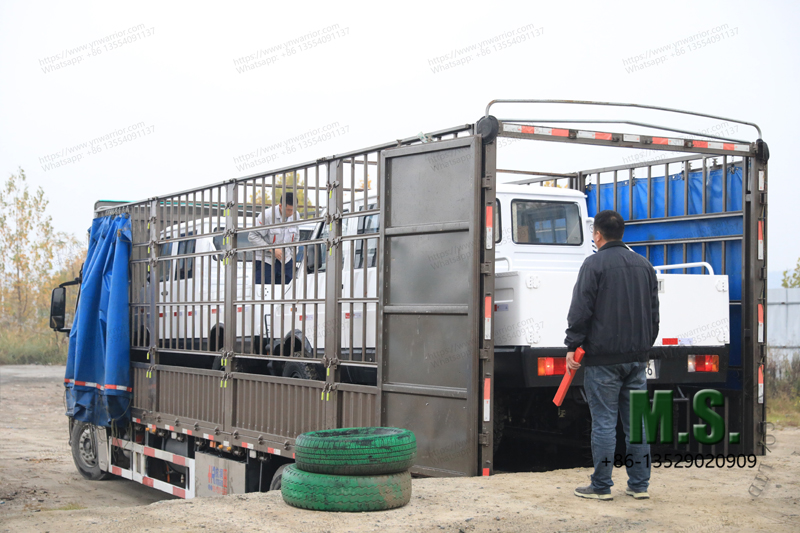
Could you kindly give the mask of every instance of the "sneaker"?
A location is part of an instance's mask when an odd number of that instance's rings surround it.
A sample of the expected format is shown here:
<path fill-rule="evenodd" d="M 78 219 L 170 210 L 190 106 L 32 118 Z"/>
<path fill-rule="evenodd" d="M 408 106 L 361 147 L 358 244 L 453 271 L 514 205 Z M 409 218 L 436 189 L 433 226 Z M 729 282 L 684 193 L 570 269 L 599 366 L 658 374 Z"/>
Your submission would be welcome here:
<path fill-rule="evenodd" d="M 650 497 L 647 491 L 640 492 L 637 492 L 632 489 L 628 487 L 625 492 L 628 495 L 633 497 L 633 498 L 638 500 L 643 499 L 649 499 Z"/>
<path fill-rule="evenodd" d="M 613 496 L 609 493 L 602 493 L 596 492 L 590 485 L 585 487 L 579 487 L 574 490 L 574 495 L 580 497 L 589 499 L 608 500 L 612 500 Z"/>

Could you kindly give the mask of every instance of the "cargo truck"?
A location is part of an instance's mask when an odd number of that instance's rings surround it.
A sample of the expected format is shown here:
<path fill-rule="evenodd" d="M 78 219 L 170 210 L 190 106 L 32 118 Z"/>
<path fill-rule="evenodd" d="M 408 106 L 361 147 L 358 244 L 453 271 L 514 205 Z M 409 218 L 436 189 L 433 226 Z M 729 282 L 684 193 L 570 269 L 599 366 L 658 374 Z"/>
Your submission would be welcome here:
<path fill-rule="evenodd" d="M 756 124 L 699 113 L 643 105 L 551 100 L 494 100 L 478 122 L 137 202 L 97 205 L 83 278 L 54 290 L 50 326 L 71 336 L 65 382 L 71 446 L 78 471 L 92 480 L 117 475 L 185 498 L 278 489 L 283 466 L 293 461 L 294 439 L 302 432 L 335 427 L 396 426 L 414 430 L 420 451 L 412 473 L 424 476 L 470 476 L 525 469 L 563 449 L 588 451 L 589 416 L 579 371 L 561 408 L 551 402 L 565 367 L 564 329 L 573 285 L 583 259 L 594 251 L 591 216 L 604 209 L 615 209 L 626 219 L 625 243 L 657 268 L 662 325 L 648 364 L 648 389 L 673 391 L 677 432 L 698 421 L 690 408 L 694 393 L 706 387 L 722 390 L 726 401 L 718 410 L 728 432 L 739 432 L 741 441 L 704 445 L 691 439 L 678 449 L 716 454 L 764 454 L 765 429 L 764 402 L 767 165 L 769 151 Z M 753 127 L 759 138 L 751 142 L 633 121 L 497 119 L 491 107 L 512 104 L 531 109 L 542 103 L 638 108 L 717 119 Z M 497 168 L 497 148 L 511 141 L 677 152 L 671 158 L 590 169 Z M 257 225 L 262 210 L 286 210 L 285 193 L 292 191 L 303 223 L 300 241 L 253 246 L 247 234 L 274 231 L 298 222 Z M 293 280 L 256 280 L 257 252 L 272 254 L 293 251 Z M 66 290 L 81 289 L 72 325 L 66 322 Z M 602 131 L 592 125 L 610 123 L 638 133 Z M 517 181 L 497 183 L 502 174 L 517 175 Z"/>

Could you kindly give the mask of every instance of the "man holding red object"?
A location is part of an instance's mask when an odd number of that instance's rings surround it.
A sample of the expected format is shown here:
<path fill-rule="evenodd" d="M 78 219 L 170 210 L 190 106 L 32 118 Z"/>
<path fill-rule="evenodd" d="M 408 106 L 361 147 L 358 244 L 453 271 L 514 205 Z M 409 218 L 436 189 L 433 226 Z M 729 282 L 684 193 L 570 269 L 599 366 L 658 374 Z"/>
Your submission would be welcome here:
<path fill-rule="evenodd" d="M 650 448 L 648 444 L 630 444 L 630 390 L 647 390 L 646 377 L 648 352 L 657 338 L 659 326 L 658 283 L 654 269 L 647 259 L 632 251 L 623 243 L 624 221 L 616 211 L 607 210 L 598 213 L 594 220 L 594 240 L 599 252 L 585 259 L 578 275 L 568 316 L 567 338 L 567 367 L 575 371 L 582 365 L 574 360 L 574 352 L 579 347 L 584 348 L 584 386 L 592 418 L 592 434 L 591 438 L 594 472 L 590 486 L 575 488 L 575 496 L 592 499 L 611 500 L 612 473 L 615 459 L 617 417 L 621 418 L 627 445 L 626 456 L 622 462 L 626 463 L 628 482 L 626 493 L 637 499 L 649 498 L 648 491 L 650 476 Z"/>

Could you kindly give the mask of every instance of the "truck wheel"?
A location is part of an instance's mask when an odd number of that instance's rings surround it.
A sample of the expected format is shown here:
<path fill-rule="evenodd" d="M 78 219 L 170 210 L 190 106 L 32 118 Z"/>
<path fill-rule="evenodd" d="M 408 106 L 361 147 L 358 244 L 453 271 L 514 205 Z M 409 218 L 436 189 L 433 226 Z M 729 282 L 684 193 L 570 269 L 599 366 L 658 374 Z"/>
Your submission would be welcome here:
<path fill-rule="evenodd" d="M 297 437 L 295 448 L 295 458 L 298 467 L 303 471 L 322 474 L 359 476 L 368 475 L 385 475 L 405 471 L 415 463 L 417 449 L 415 435 L 408 429 L 372 427 L 374 428 L 350 428 L 327 430 L 305 433 Z"/>
<path fill-rule="evenodd" d="M 277 490 L 281 490 L 282 482 L 282 475 L 284 471 L 288 464 L 284 464 L 279 467 L 274 474 L 270 483 L 269 490 L 272 491 Z"/>
<path fill-rule="evenodd" d="M 282 497 L 286 503 L 295 507 L 314 510 L 349 512 L 376 511 L 401 507 L 409 502 L 411 497 L 411 476 L 408 471 L 382 476 L 338 476 L 304 472 L 292 463 L 283 472 L 281 489 Z"/>
<path fill-rule="evenodd" d="M 98 448 L 97 433 L 93 425 L 85 422 L 75 421 L 73 427 L 70 440 L 72 452 L 73 460 L 78 471 L 85 478 L 91 480 L 103 480 L 111 478 L 111 474 L 101 470 L 99 466 L 97 450 Z"/>
<path fill-rule="evenodd" d="M 293 361 L 285 363 L 282 373 L 282 377 L 287 377 L 310 380 L 319 380 L 319 374 L 316 369 L 315 365 Z"/>

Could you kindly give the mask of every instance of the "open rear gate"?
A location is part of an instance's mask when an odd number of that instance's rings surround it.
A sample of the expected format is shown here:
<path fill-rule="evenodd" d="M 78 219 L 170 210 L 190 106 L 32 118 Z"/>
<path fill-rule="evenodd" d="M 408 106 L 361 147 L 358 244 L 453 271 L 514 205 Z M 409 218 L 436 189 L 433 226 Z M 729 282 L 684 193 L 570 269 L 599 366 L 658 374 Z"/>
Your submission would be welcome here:
<path fill-rule="evenodd" d="M 491 207 L 494 201 L 494 172 L 484 181 L 483 148 L 480 135 L 390 150 L 381 153 L 382 222 L 379 245 L 384 254 L 379 281 L 380 310 L 377 347 L 380 425 L 409 428 L 417 435 L 418 457 L 414 472 L 433 476 L 472 475 L 478 474 L 480 441 L 487 445 L 490 460 L 489 439 L 480 438 L 479 419 L 490 423 L 490 409 L 483 413 L 481 398 L 491 394 L 491 382 L 481 380 L 480 356 L 491 348 L 491 329 L 493 241 Z"/>

